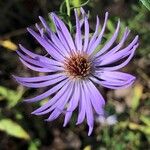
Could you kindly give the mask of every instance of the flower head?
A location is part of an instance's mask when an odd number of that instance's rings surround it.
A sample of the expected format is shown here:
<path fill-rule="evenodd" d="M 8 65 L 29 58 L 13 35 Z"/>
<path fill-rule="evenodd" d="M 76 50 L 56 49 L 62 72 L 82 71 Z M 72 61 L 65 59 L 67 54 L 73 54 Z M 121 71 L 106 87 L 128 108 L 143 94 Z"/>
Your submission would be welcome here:
<path fill-rule="evenodd" d="M 29 33 L 37 40 L 48 54 L 45 56 L 34 53 L 20 45 L 20 50 L 17 52 L 22 63 L 29 68 L 35 71 L 47 73 L 45 76 L 31 77 L 19 77 L 15 76 L 15 79 L 21 84 L 27 87 L 36 88 L 49 87 L 49 90 L 35 97 L 24 100 L 30 102 L 37 102 L 46 98 L 49 97 L 49 100 L 44 105 L 32 112 L 32 114 L 39 115 L 43 115 L 49 113 L 50 115 L 47 121 L 51 121 L 55 119 L 63 112 L 65 112 L 64 126 L 66 126 L 70 119 L 74 110 L 79 108 L 78 113 L 77 124 L 82 123 L 86 117 L 89 128 L 88 136 L 92 133 L 94 122 L 94 113 L 100 115 L 104 115 L 104 110 L 105 101 L 96 86 L 99 84 L 101 86 L 112 89 L 116 89 L 129 86 L 135 81 L 135 77 L 129 74 L 118 71 L 117 70 L 127 65 L 133 56 L 135 51 L 138 46 L 138 36 L 136 36 L 128 46 L 123 46 L 128 36 L 130 31 L 126 28 L 120 41 L 116 46 L 113 46 L 118 36 L 120 25 L 120 21 L 118 21 L 116 29 L 109 41 L 95 54 L 95 51 L 101 43 L 107 23 L 108 15 L 106 11 L 104 22 L 100 32 L 99 31 L 100 24 L 98 16 L 96 24 L 95 31 L 90 38 L 90 29 L 87 15 L 81 7 L 81 20 L 79 17 L 76 9 L 75 8 L 76 31 L 74 36 L 71 35 L 63 21 L 54 13 L 49 13 L 55 26 L 55 33 L 50 29 L 45 20 L 41 17 L 39 17 L 43 26 L 41 28 L 37 23 L 36 26 L 38 33 L 29 28 L 28 29 Z M 82 28 L 84 29 L 84 33 L 82 32 Z"/>

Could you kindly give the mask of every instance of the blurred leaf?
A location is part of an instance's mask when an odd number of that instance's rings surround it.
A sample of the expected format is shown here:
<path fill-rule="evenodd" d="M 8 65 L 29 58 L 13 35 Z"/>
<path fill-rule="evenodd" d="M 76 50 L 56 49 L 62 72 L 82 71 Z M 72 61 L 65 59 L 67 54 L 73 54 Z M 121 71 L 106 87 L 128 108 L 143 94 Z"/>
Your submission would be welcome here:
<path fill-rule="evenodd" d="M 72 0 L 71 3 L 74 7 L 79 7 L 81 4 L 81 0 Z"/>
<path fill-rule="evenodd" d="M 30 142 L 28 149 L 29 150 L 38 150 L 39 144 L 40 146 L 40 142 L 37 138 L 36 140 Z"/>
<path fill-rule="evenodd" d="M 133 130 L 138 130 L 148 135 L 150 135 L 150 127 L 148 126 L 141 125 L 134 123 L 130 122 L 129 124 L 129 128 Z"/>
<path fill-rule="evenodd" d="M 89 145 L 87 146 L 82 150 L 91 150 L 91 146 Z"/>
<path fill-rule="evenodd" d="M 150 0 L 140 0 L 146 8 L 150 10 Z"/>
<path fill-rule="evenodd" d="M 74 7 L 71 7 L 71 9 L 76 8 L 82 7 L 86 5 L 91 1 L 89 0 L 72 0 L 71 3 L 71 5 Z"/>
<path fill-rule="evenodd" d="M 17 45 L 11 41 L 9 40 L 3 40 L 5 41 L 0 40 L 0 45 L 4 47 L 5 48 L 6 48 L 10 50 L 16 51 L 17 49 Z"/>
<path fill-rule="evenodd" d="M 111 34 L 115 31 L 115 27 L 112 21 L 109 19 L 107 22 L 107 26 L 108 30 L 112 33 Z"/>
<path fill-rule="evenodd" d="M 146 116 L 142 115 L 140 116 L 140 120 L 148 126 L 150 126 L 150 118 Z"/>
<path fill-rule="evenodd" d="M 139 105 L 140 101 L 143 91 L 143 86 L 141 84 L 137 84 L 137 86 L 136 84 L 133 90 L 133 97 L 131 101 L 131 108 L 134 110 L 136 110 Z"/>
<path fill-rule="evenodd" d="M 0 96 L 1 96 L 7 100 L 8 102 L 8 107 L 10 108 L 15 106 L 21 98 L 23 94 L 24 90 L 22 86 L 21 85 L 17 91 L 12 90 L 2 86 L 0 86 Z"/>
<path fill-rule="evenodd" d="M 1 119 L 0 122 L 0 130 L 5 132 L 10 135 L 15 137 L 27 140 L 31 139 L 30 138 L 29 134 L 18 124 L 9 119 Z"/>

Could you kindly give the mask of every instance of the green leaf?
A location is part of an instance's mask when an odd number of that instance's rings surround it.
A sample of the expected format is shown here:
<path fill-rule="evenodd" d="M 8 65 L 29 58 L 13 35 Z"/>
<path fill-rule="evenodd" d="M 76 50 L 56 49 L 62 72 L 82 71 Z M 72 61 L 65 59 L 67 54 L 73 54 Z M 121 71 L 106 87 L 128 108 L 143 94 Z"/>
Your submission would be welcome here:
<path fill-rule="evenodd" d="M 72 0 L 71 3 L 74 7 L 79 7 L 81 4 L 81 0 Z"/>
<path fill-rule="evenodd" d="M 5 132 L 10 135 L 15 137 L 27 140 L 31 139 L 30 138 L 29 134 L 18 124 L 15 122 L 9 119 L 1 119 L 0 122 L 0 130 Z"/>
<path fill-rule="evenodd" d="M 147 116 L 141 115 L 140 118 L 140 120 L 148 126 L 150 126 L 150 118 Z"/>
<path fill-rule="evenodd" d="M 89 145 L 87 146 L 82 150 L 91 150 L 91 146 Z"/>
<path fill-rule="evenodd" d="M 141 125 L 131 122 L 129 124 L 129 128 L 133 130 L 138 130 L 144 133 L 145 134 L 150 135 L 150 127 L 148 126 Z"/>
<path fill-rule="evenodd" d="M 71 3 L 71 5 L 74 7 L 71 7 L 71 9 L 76 8 L 82 7 L 86 5 L 91 1 L 89 0 L 72 0 Z"/>
<path fill-rule="evenodd" d="M 7 100 L 8 102 L 8 107 L 11 108 L 15 106 L 21 98 L 24 92 L 24 90 L 22 86 L 20 86 L 17 90 L 17 91 L 12 90 L 2 86 L 0 86 L 0 95 L 2 98 Z"/>
<path fill-rule="evenodd" d="M 35 140 L 30 142 L 28 149 L 29 150 L 38 150 L 40 148 L 38 148 L 41 144 L 40 140 L 39 139 L 35 139 Z"/>
<path fill-rule="evenodd" d="M 145 7 L 150 11 L 150 0 L 140 0 Z"/>

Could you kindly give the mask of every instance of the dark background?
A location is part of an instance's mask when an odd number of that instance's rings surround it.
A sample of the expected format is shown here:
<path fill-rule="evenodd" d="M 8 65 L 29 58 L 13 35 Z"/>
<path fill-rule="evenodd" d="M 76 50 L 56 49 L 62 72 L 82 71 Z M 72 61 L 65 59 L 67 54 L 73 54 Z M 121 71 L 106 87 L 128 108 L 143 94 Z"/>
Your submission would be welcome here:
<path fill-rule="evenodd" d="M 105 37 L 108 38 L 112 35 L 118 18 L 121 18 L 122 30 L 127 26 L 132 30 L 129 40 L 138 34 L 140 37 L 140 45 L 133 60 L 128 65 L 124 70 L 136 76 L 137 80 L 133 86 L 125 89 L 117 90 L 110 90 L 102 88 L 101 91 L 107 101 L 106 110 L 108 118 L 105 118 L 103 122 L 97 118 L 95 122 L 95 129 L 90 137 L 87 136 L 87 127 L 85 122 L 79 126 L 75 126 L 77 112 L 75 113 L 67 128 L 62 128 L 63 118 L 63 114 L 60 118 L 53 122 L 48 123 L 43 121 L 47 116 L 41 117 L 37 117 L 30 114 L 37 107 L 42 104 L 27 104 L 22 102 L 23 98 L 35 95 L 43 91 L 44 89 L 35 90 L 31 89 L 26 89 L 15 82 L 12 77 L 12 74 L 15 74 L 25 76 L 32 76 L 36 74 L 24 67 L 19 61 L 15 51 L 12 47 L 13 43 L 16 47 L 20 43 L 36 52 L 41 53 L 41 48 L 31 36 L 26 32 L 26 27 L 34 27 L 34 23 L 39 22 L 38 16 L 41 15 L 48 20 L 48 13 L 52 11 L 58 12 L 62 1 L 58 0 L 1 0 L 0 3 L 0 150 L 77 150 L 81 149 L 88 150 L 127 150 L 148 149 L 150 140 L 150 95 L 149 91 L 150 83 L 149 72 L 150 64 L 150 47 L 149 43 L 150 35 L 150 14 L 148 10 L 142 3 L 137 0 L 92 0 L 84 7 L 86 11 L 90 10 L 90 15 L 91 31 L 93 31 L 95 24 L 95 18 L 97 14 L 103 19 L 106 10 L 110 13 L 108 28 Z M 113 114 L 117 117 L 117 123 L 114 125 L 110 125 L 109 121 Z M 6 40 L 10 42 L 9 45 L 3 45 Z"/>

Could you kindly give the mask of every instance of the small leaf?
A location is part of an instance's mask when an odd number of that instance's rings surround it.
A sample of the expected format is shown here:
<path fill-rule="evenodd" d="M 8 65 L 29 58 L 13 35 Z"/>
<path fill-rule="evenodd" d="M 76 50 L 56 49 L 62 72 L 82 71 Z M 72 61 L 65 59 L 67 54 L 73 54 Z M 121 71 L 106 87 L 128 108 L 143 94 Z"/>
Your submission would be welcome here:
<path fill-rule="evenodd" d="M 150 0 L 140 0 L 145 7 L 150 11 Z"/>
<path fill-rule="evenodd" d="M 5 41 L 0 40 L 0 45 L 4 47 L 5 48 L 6 48 L 10 50 L 16 51 L 17 49 L 17 45 L 11 41 L 9 40 L 3 40 Z"/>
<path fill-rule="evenodd" d="M 131 122 L 129 124 L 129 128 L 133 130 L 138 130 L 144 133 L 145 134 L 150 135 L 150 127 L 148 126 L 141 125 Z"/>
<path fill-rule="evenodd" d="M 10 108 L 15 106 L 21 98 L 24 92 L 24 90 L 22 86 L 19 87 L 17 91 L 12 90 L 2 86 L 0 86 L 0 96 L 1 96 L 8 101 L 8 107 Z"/>
<path fill-rule="evenodd" d="M 35 140 L 30 142 L 28 149 L 29 150 L 38 150 L 40 148 L 38 148 L 40 145 L 41 144 L 39 139 L 37 139 Z"/>
<path fill-rule="evenodd" d="M 87 146 L 82 150 L 91 150 L 91 146 L 89 145 Z"/>
<path fill-rule="evenodd" d="M 0 122 L 0 130 L 5 132 L 10 135 L 15 137 L 27 140 L 31 139 L 30 138 L 29 134 L 18 124 L 15 122 L 9 119 L 1 119 Z"/>
<path fill-rule="evenodd" d="M 148 126 L 150 126 L 150 118 L 146 116 L 142 115 L 140 116 L 140 120 Z"/>
<path fill-rule="evenodd" d="M 79 7 L 81 4 L 81 0 L 72 0 L 71 3 L 74 7 Z"/>

